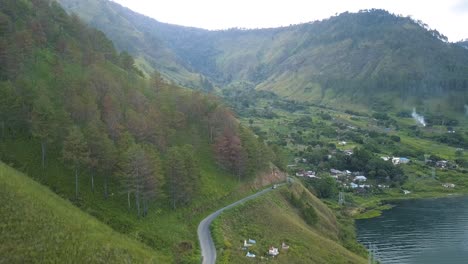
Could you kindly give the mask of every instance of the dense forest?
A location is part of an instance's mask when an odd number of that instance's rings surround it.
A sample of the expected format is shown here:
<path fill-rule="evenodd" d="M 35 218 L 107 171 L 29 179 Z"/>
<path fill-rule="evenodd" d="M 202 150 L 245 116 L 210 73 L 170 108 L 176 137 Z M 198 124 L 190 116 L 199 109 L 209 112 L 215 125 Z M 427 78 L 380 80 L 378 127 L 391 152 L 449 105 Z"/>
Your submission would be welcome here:
<path fill-rule="evenodd" d="M 240 126 L 232 112 L 215 97 L 184 89 L 166 83 L 156 71 L 148 80 L 135 65 L 133 58 L 126 52 L 118 52 L 104 34 L 83 24 L 77 16 L 69 16 L 55 1 L 2 1 L 0 16 L 0 89 L 1 159 L 21 169 L 28 163 L 8 150 L 9 142 L 25 139 L 32 144 L 39 144 L 41 151 L 37 157 L 43 170 L 47 168 L 51 154 L 61 160 L 73 173 L 75 189 L 74 199 L 80 200 L 80 177 L 89 176 L 90 187 L 94 191 L 102 190 L 104 196 L 108 197 L 110 193 L 126 193 L 128 209 L 134 208 L 139 217 L 148 213 L 150 203 L 155 200 L 164 201 L 173 209 L 188 204 L 197 193 L 200 171 L 198 164 L 200 146 L 208 145 L 219 166 L 239 180 L 254 178 L 256 173 L 268 167 L 275 154 L 248 129 Z M 109 190 L 109 182 L 118 182 L 118 190 Z M 96 187 L 97 177 L 103 186 Z"/>

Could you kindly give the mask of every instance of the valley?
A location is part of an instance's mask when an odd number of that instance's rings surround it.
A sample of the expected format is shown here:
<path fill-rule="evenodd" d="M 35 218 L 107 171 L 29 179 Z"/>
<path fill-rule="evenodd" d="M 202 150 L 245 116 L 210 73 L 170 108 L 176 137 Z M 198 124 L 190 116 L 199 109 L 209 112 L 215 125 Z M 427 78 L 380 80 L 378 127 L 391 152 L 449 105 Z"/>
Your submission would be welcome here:
<path fill-rule="evenodd" d="M 468 52 L 464 42 L 450 43 L 444 35 L 417 20 L 378 9 L 368 9 L 353 13 L 346 12 L 318 21 L 278 28 L 252 29 L 207 30 L 162 23 L 107 0 L 0 0 L 0 196 L 3 201 L 0 211 L 0 262 L 18 263 L 29 262 L 148 263 L 200 263 L 202 255 L 197 229 L 202 220 L 214 213 L 218 217 L 209 225 L 203 225 L 212 234 L 218 263 L 256 263 L 264 261 L 279 263 L 365 263 L 369 251 L 357 241 L 355 220 L 378 217 L 400 200 L 467 195 L 468 188 Z"/>

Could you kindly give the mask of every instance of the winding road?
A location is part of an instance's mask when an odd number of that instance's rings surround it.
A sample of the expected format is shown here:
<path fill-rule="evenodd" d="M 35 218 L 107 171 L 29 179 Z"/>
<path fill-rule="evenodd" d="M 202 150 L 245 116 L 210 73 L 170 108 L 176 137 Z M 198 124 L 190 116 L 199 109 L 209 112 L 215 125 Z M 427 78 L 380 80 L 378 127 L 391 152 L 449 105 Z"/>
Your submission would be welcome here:
<path fill-rule="evenodd" d="M 208 216 L 200 222 L 197 232 L 201 249 L 202 257 L 202 264 L 215 264 L 216 258 L 216 251 L 209 227 L 214 219 L 225 210 L 229 209 L 238 205 L 246 201 L 250 200 L 266 193 L 270 191 L 275 190 L 270 187 L 244 198 L 229 205 L 220 209 L 213 213 Z M 285 184 L 277 184 L 277 188 L 278 187 Z"/>

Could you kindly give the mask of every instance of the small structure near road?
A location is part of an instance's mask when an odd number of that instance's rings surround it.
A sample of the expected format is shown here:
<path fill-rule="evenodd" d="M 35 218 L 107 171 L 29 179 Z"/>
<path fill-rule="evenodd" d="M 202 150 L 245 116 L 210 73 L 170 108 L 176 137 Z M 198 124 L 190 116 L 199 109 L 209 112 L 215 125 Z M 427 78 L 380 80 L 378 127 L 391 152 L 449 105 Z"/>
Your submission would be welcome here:
<path fill-rule="evenodd" d="M 268 254 L 271 256 L 276 256 L 280 253 L 279 252 L 278 248 L 276 248 L 272 246 L 269 248 Z"/>

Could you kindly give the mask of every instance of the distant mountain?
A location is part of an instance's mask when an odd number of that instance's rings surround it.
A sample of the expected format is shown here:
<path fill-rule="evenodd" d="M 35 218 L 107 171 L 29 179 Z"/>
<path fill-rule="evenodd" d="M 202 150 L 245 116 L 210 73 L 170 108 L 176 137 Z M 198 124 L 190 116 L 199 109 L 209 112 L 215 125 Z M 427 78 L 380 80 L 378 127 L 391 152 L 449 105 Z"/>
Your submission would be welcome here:
<path fill-rule="evenodd" d="M 467 49 L 468 49 L 468 39 L 466 39 L 464 40 L 456 43 L 458 44 Z"/>
<path fill-rule="evenodd" d="M 197 73 L 200 79 L 208 80 L 223 88 L 251 88 L 269 90 L 288 98 L 318 102 L 328 102 L 336 99 L 365 104 L 383 98 L 399 101 L 399 103 L 417 103 L 432 98 L 449 101 L 454 110 L 461 110 L 468 99 L 468 51 L 456 44 L 448 43 L 446 38 L 420 21 L 415 21 L 407 17 L 396 16 L 383 10 L 366 10 L 355 13 L 344 13 L 322 21 L 271 29 L 210 31 L 161 23 L 105 0 L 86 0 L 106 8 L 95 9 L 90 17 L 88 5 L 76 0 L 60 0 L 68 10 L 77 13 L 105 32 L 120 46 L 131 45 L 146 50 L 139 41 L 129 41 L 133 28 L 155 41 L 144 45 L 155 47 L 151 50 L 158 54 L 170 54 L 175 66 L 174 71 Z M 150 60 L 157 60 L 153 54 L 146 52 L 138 54 Z M 114 37 L 114 31 L 120 34 L 120 38 Z M 126 24 L 119 25 L 123 17 Z M 112 16 L 119 18 L 108 22 Z M 190 82 L 187 78 L 182 83 Z"/>

